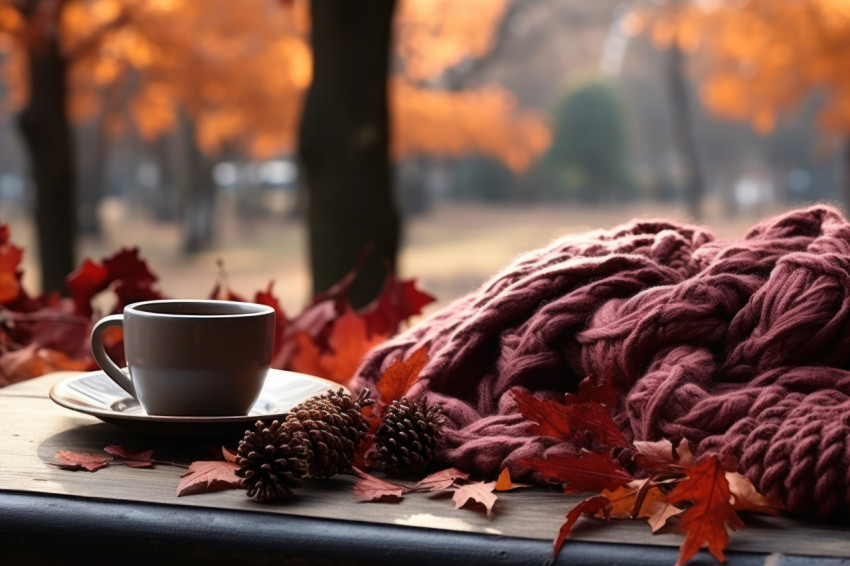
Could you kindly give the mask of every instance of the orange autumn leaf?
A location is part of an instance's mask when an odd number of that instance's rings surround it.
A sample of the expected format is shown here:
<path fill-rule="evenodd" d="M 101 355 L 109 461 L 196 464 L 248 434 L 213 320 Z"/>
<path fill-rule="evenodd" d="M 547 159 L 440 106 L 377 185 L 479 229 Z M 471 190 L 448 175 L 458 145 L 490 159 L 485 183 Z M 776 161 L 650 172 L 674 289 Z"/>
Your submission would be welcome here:
<path fill-rule="evenodd" d="M 324 370 L 320 361 L 321 351 L 315 344 L 307 331 L 297 331 L 294 336 L 293 340 L 296 348 L 295 353 L 290 362 L 290 370 L 298 372 L 318 376 L 323 376 Z"/>
<path fill-rule="evenodd" d="M 406 360 L 397 360 L 385 370 L 377 384 L 377 389 L 379 396 L 379 400 L 382 404 L 387 405 L 405 395 L 412 385 L 418 380 L 420 372 L 428 362 L 427 347 L 422 347 L 409 356 Z"/>
<path fill-rule="evenodd" d="M 494 491 L 508 491 L 526 487 L 530 487 L 530 484 L 513 483 L 513 482 L 508 468 L 504 468 L 497 479 Z"/>
<path fill-rule="evenodd" d="M 722 464 L 715 455 L 694 465 L 686 471 L 687 479 L 681 481 L 668 496 L 668 501 L 673 504 L 689 502 L 691 506 L 680 516 L 679 531 L 687 535 L 681 546 L 677 566 L 681 566 L 688 562 L 703 546 L 707 546 L 711 554 L 720 562 L 726 561 L 723 552 L 729 540 L 728 528 L 734 530 L 745 525 L 735 511 L 732 502 L 732 494 Z"/>
<path fill-rule="evenodd" d="M 734 497 L 733 507 L 738 511 L 748 511 L 766 514 L 774 516 L 778 514 L 780 510 L 784 509 L 784 506 L 779 498 L 771 497 L 766 497 L 758 492 L 750 480 L 745 476 L 737 472 L 726 472 L 726 478 L 729 483 L 729 487 L 731 492 Z"/>
<path fill-rule="evenodd" d="M 646 516 L 652 532 L 655 533 L 666 525 L 668 519 L 682 514 L 685 511 L 666 501 L 657 501 L 649 508 Z"/>
<path fill-rule="evenodd" d="M 375 346 L 385 341 L 387 337 L 375 335 L 370 336 L 365 321 L 352 310 L 348 309 L 334 322 L 328 342 L 333 352 L 321 355 L 319 363 L 324 371 L 324 376 L 338 382 L 344 382 L 352 377 L 365 355 Z"/>
<path fill-rule="evenodd" d="M 625 518 L 646 517 L 650 515 L 649 509 L 653 508 L 657 502 L 666 503 L 666 497 L 659 487 L 648 479 L 643 479 L 632 481 L 613 490 L 603 490 L 601 494 L 611 502 L 610 511 L 610 516 L 614 518 Z"/>

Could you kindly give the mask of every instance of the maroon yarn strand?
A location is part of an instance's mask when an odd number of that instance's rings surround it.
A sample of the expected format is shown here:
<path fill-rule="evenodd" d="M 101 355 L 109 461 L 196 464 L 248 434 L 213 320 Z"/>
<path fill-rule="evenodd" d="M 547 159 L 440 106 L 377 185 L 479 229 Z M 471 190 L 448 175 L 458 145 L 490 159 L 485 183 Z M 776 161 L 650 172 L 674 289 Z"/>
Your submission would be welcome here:
<path fill-rule="evenodd" d="M 781 497 L 792 513 L 850 517 L 850 224 L 833 208 L 815 205 L 757 223 L 740 241 L 719 241 L 703 228 L 660 221 L 644 221 L 561 239 L 519 258 L 476 291 L 458 300 L 370 353 L 355 377 L 353 387 L 372 386 L 390 364 L 427 345 L 430 358 L 410 396 L 426 395 L 443 406 L 450 421 L 442 461 L 474 473 L 493 474 L 506 467 L 519 476 L 521 459 L 573 451 L 570 445 L 532 436 L 508 393 L 518 387 L 549 398 L 560 398 L 585 378 L 611 380 L 621 394 L 615 419 L 626 437 L 633 440 L 688 439 L 698 454 L 730 452 L 737 456 L 742 470 L 764 494 Z"/>

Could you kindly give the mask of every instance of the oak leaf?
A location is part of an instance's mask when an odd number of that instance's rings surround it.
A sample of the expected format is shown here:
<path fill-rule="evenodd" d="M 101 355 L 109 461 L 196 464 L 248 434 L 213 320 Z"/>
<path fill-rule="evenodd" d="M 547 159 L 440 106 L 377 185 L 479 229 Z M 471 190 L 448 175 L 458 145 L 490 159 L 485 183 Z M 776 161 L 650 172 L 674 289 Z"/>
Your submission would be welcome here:
<path fill-rule="evenodd" d="M 530 470 L 537 471 L 547 480 L 564 484 L 564 493 L 572 493 L 585 491 L 600 492 L 605 489 L 612 490 L 632 480 L 631 476 L 614 460 L 609 455 L 590 452 L 585 452 L 580 455 L 558 455 L 547 458 L 522 459 L 520 463 Z"/>
<path fill-rule="evenodd" d="M 737 472 L 727 472 L 725 476 L 729 484 L 730 491 L 734 497 L 733 508 L 738 511 L 751 511 L 776 516 L 785 507 L 778 498 L 772 497 L 766 497 L 759 493 L 750 480 L 745 476 Z"/>
<path fill-rule="evenodd" d="M 731 503 L 732 495 L 723 465 L 717 457 L 713 456 L 694 465 L 686 471 L 687 479 L 681 481 L 668 496 L 668 501 L 673 504 L 688 502 L 692 504 L 680 517 L 679 530 L 687 535 L 681 546 L 677 566 L 683 565 L 695 555 L 701 547 L 707 546 L 711 554 L 720 562 L 725 562 L 723 552 L 729 540 L 727 526 L 733 530 L 744 525 Z"/>
<path fill-rule="evenodd" d="M 607 509 L 611 503 L 606 497 L 598 496 L 594 496 L 580 502 L 567 513 L 565 522 L 560 528 L 553 543 L 554 553 L 553 560 L 557 558 L 565 540 L 570 537 L 572 528 L 582 514 L 592 516 Z"/>
<path fill-rule="evenodd" d="M 449 468 L 431 474 L 415 484 L 414 488 L 418 491 L 443 491 L 452 488 L 458 480 L 467 480 L 470 475 L 456 468 Z"/>
<path fill-rule="evenodd" d="M 182 496 L 240 488 L 240 480 L 235 473 L 240 467 L 234 462 L 215 460 L 204 460 L 191 463 L 186 473 L 182 474 L 176 490 L 178 497 Z"/>
<path fill-rule="evenodd" d="M 495 487 L 495 491 L 509 491 L 522 488 L 531 487 L 530 484 L 515 483 L 513 482 L 508 468 L 504 468 L 497 479 Z"/>
<path fill-rule="evenodd" d="M 117 445 L 109 445 L 104 448 L 105 452 L 117 458 L 117 462 L 133 468 L 148 468 L 153 466 L 152 459 L 153 449 L 139 452 L 131 452 L 126 450 L 123 446 Z"/>
<path fill-rule="evenodd" d="M 376 386 L 379 397 L 379 402 L 383 405 L 389 405 L 392 401 L 401 399 L 418 379 L 422 370 L 428 362 L 427 347 L 421 347 L 412 354 L 405 360 L 398 359 L 384 371 Z"/>
<path fill-rule="evenodd" d="M 452 498 L 456 508 L 459 509 L 472 500 L 485 506 L 488 518 L 492 515 L 492 509 L 498 498 L 493 492 L 497 482 L 473 482 L 455 487 L 454 493 Z"/>
<path fill-rule="evenodd" d="M 84 469 L 91 472 L 96 471 L 109 465 L 113 457 L 87 453 L 80 453 L 64 450 L 57 450 L 54 462 L 47 462 L 47 464 L 58 467 L 62 469 L 75 471 Z"/>
<path fill-rule="evenodd" d="M 397 502 L 401 501 L 406 490 L 404 486 L 380 479 L 360 470 L 356 467 L 352 467 L 352 472 L 359 478 L 354 487 L 355 496 L 362 502 Z"/>

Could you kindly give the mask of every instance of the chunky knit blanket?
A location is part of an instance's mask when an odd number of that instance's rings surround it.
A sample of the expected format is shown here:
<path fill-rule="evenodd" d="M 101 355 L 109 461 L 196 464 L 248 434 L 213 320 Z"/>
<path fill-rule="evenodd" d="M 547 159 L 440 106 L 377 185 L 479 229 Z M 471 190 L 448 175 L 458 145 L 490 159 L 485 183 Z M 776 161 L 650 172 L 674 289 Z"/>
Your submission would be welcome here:
<path fill-rule="evenodd" d="M 515 387 L 561 398 L 587 376 L 596 381 L 610 379 L 621 395 L 614 418 L 628 440 L 688 439 L 697 454 L 731 451 L 762 493 L 781 497 L 790 511 L 823 516 L 850 515 L 850 223 L 830 207 L 818 206 L 785 214 L 756 224 L 741 240 L 719 241 L 706 229 L 663 221 L 637 221 L 614 229 L 567 237 L 518 258 L 475 292 L 461 298 L 373 351 L 355 375 L 354 386 L 370 386 L 390 364 L 427 344 L 429 361 L 409 395 L 440 402 L 449 417 L 442 460 L 470 471 L 491 474 L 506 466 L 519 475 L 521 459 L 570 451 L 570 446 L 532 435 L 508 392 Z"/>

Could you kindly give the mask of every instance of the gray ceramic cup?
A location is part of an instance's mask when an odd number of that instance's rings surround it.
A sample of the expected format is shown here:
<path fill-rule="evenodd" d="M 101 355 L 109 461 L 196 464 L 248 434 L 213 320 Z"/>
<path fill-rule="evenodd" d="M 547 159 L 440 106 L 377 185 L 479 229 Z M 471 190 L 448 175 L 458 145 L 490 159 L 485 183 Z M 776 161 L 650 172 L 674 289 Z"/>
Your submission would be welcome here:
<path fill-rule="evenodd" d="M 274 309 L 265 305 L 227 301 L 203 300 L 154 300 L 125 306 L 123 314 L 107 316 L 96 323 L 91 333 L 91 346 L 94 358 L 108 376 L 137 400 L 149 415 L 187 416 L 222 416 L 247 414 L 259 395 L 270 366 L 274 336 Z M 103 331 L 112 326 L 123 327 L 125 352 L 129 376 L 108 357 L 103 344 Z"/>

